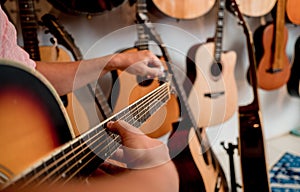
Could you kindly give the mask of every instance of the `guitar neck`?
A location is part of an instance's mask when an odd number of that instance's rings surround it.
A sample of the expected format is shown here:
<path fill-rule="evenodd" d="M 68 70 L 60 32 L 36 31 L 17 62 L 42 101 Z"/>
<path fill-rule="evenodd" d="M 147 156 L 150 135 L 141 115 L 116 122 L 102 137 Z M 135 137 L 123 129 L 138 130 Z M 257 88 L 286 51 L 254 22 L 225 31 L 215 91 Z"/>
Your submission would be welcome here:
<path fill-rule="evenodd" d="M 149 48 L 148 41 L 149 43 L 149 35 L 145 33 L 145 31 L 142 25 L 144 23 L 148 22 L 147 9 L 147 5 L 146 0 L 137 0 L 136 7 L 136 15 L 137 25 L 138 39 L 135 44 L 135 45 L 138 49 L 139 50 L 148 50 Z"/>
<path fill-rule="evenodd" d="M 215 46 L 214 57 L 216 62 L 219 63 L 220 63 L 221 59 L 222 49 L 222 44 L 223 32 L 225 8 L 225 0 L 219 0 L 219 6 L 217 16 L 216 28 L 215 37 Z"/>
<path fill-rule="evenodd" d="M 282 59 L 284 58 L 283 56 L 285 52 L 284 36 L 285 20 L 285 14 L 286 4 L 286 0 L 278 0 L 277 7 L 276 18 L 276 22 L 275 27 L 276 25 L 275 34 L 275 49 L 274 58 L 273 71 L 275 71 L 283 69 L 284 60 Z"/>
<path fill-rule="evenodd" d="M 38 165 L 29 170 L 5 185 L 8 187 L 13 185 L 19 188 L 25 187 L 26 185 L 39 184 L 50 181 L 54 183 L 59 182 L 66 182 L 79 174 L 84 174 L 89 173 L 94 170 L 86 169 L 97 160 L 97 164 L 91 166 L 94 168 L 107 159 L 121 146 L 121 140 L 120 136 L 109 131 L 105 127 L 106 123 L 111 120 L 123 120 L 139 129 L 142 124 L 164 105 L 170 98 L 169 82 L 165 82 L 165 83 L 113 116 L 107 119 L 97 126 L 89 130 L 75 139 L 67 143 L 58 149 L 52 154 Z"/>
<path fill-rule="evenodd" d="M 36 60 L 41 60 L 39 50 L 39 44 L 37 34 L 38 25 L 37 21 L 37 17 L 35 13 L 34 3 L 33 0 L 18 0 L 19 11 L 20 17 L 20 21 L 21 25 L 24 44 L 24 48 L 30 56 L 31 59 Z"/>

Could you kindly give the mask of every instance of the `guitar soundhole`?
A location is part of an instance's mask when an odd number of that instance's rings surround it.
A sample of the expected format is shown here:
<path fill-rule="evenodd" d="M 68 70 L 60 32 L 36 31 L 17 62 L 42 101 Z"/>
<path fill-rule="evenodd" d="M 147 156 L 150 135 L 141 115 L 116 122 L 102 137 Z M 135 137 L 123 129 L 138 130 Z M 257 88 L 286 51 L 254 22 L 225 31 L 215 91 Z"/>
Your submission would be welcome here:
<path fill-rule="evenodd" d="M 221 73 L 222 71 L 222 64 L 220 63 L 213 63 L 211 67 L 211 73 L 214 77 L 218 77 Z"/>
<path fill-rule="evenodd" d="M 145 87 L 150 85 L 153 81 L 153 79 L 150 79 L 143 76 L 137 76 L 136 79 L 137 77 L 137 81 L 139 85 Z"/>

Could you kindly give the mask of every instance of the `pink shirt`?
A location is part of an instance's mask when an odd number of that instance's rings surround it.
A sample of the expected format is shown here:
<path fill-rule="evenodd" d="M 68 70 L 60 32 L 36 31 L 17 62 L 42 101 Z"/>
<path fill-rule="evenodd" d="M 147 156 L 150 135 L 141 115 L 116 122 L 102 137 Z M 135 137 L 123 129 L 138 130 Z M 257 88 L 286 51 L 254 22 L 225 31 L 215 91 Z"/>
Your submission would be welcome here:
<path fill-rule="evenodd" d="M 14 26 L 8 19 L 6 15 L 0 5 L 0 58 L 2 58 L 12 60 L 23 63 L 28 66 L 34 68 L 35 68 L 36 64 L 33 60 L 31 60 L 28 53 L 17 44 L 17 39 L 16 30 Z"/>

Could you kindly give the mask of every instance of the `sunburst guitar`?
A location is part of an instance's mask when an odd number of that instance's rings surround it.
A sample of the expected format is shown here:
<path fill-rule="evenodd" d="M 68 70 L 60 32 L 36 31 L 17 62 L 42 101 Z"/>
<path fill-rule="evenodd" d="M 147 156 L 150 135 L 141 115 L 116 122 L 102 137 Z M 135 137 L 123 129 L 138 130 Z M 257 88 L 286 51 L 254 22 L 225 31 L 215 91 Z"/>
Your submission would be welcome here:
<path fill-rule="evenodd" d="M 236 54 L 234 51 L 222 52 L 222 37 L 225 2 L 224 0 L 220 0 L 215 38 L 212 40 L 208 40 L 207 43 L 194 45 L 188 52 L 187 65 L 187 75 L 194 85 L 193 86 L 196 91 L 197 89 L 197 95 L 193 94 L 189 95 L 189 100 L 198 100 L 201 107 L 200 112 L 200 117 L 198 125 L 201 127 L 205 127 L 219 124 L 229 119 L 237 110 L 237 92 L 236 83 L 234 75 L 234 70 L 236 62 Z M 198 110 L 193 108 L 192 108 L 192 110 Z"/>

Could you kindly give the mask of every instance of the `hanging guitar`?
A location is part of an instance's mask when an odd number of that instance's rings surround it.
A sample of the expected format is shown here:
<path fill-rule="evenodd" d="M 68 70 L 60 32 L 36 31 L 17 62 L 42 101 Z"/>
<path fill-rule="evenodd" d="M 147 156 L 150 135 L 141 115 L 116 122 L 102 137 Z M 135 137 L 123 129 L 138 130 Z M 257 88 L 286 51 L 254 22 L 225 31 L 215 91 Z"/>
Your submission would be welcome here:
<path fill-rule="evenodd" d="M 254 97 L 252 102 L 248 105 L 239 107 L 239 150 L 241 166 L 242 176 L 242 180 L 243 184 L 242 188 L 244 192 L 250 192 L 257 191 L 266 192 L 270 191 L 269 183 L 268 168 L 266 163 L 264 138 L 263 133 L 261 121 L 261 113 L 259 107 L 259 100 L 257 91 L 256 68 L 254 53 L 253 41 L 252 36 L 246 22 L 245 22 L 237 4 L 236 4 L 235 0 L 228 0 L 227 3 L 228 10 L 230 11 L 238 18 L 239 22 L 238 22 L 243 28 L 246 37 L 248 54 L 250 67 L 249 68 L 249 76 L 252 87 Z"/>
<path fill-rule="evenodd" d="M 39 46 L 37 34 L 38 24 L 33 0 L 18 0 L 20 19 L 21 25 L 25 51 L 27 51 L 31 59 L 38 61 L 42 60 L 43 61 L 69 61 L 70 59 L 69 55 L 66 51 L 61 48 L 59 48 L 55 45 L 53 46 Z M 82 127 L 88 127 L 89 121 L 88 123 L 87 115 L 75 96 L 71 93 L 62 97 L 72 123 L 72 126 L 76 132 Z M 77 108 L 75 115 L 73 108 Z"/>
<path fill-rule="evenodd" d="M 67 32 L 61 24 L 60 24 L 55 16 L 50 14 L 46 14 L 41 17 L 42 23 L 42 24 L 48 28 L 50 33 L 57 39 L 58 43 L 62 45 L 66 48 L 72 53 L 73 57 L 76 61 L 82 60 L 83 58 L 82 54 L 79 48 L 76 46 L 75 41 L 71 35 Z M 87 86 L 89 90 L 94 97 L 95 99 L 95 103 L 100 111 L 103 118 L 104 119 L 106 119 L 113 115 L 112 109 L 111 108 L 99 83 L 96 83 L 95 88 L 93 88 L 91 84 L 88 84 Z"/>
<path fill-rule="evenodd" d="M 266 15 L 272 10 L 275 5 L 277 0 L 262 0 L 258 1 L 250 0 L 236 0 L 236 1 L 239 6 L 240 12 L 245 15 L 251 17 L 258 17 Z"/>
<path fill-rule="evenodd" d="M 200 114 L 200 122 L 198 122 L 198 126 L 205 127 L 222 123 L 229 119 L 237 110 L 237 90 L 234 73 L 234 70 L 236 62 L 236 53 L 233 51 L 223 52 L 222 47 L 223 30 L 224 22 L 225 0 L 218 0 L 218 7 L 216 27 L 215 37 L 207 41 L 207 43 L 194 45 L 189 50 L 187 56 L 187 76 L 191 77 L 190 79 L 193 83 L 194 88 L 198 94 L 197 95 L 201 107 Z M 190 73 L 194 72 L 194 74 Z"/>
<path fill-rule="evenodd" d="M 298 0 L 287 0 L 286 9 L 287 16 L 289 21 L 294 24 L 299 25 L 300 25 L 300 16 L 299 9 L 298 9 L 300 6 L 300 1 Z"/>
<path fill-rule="evenodd" d="M 12 187 L 17 191 L 21 191 L 26 186 L 63 184 L 78 176 L 84 177 L 88 175 L 96 169 L 102 163 L 111 157 L 121 145 L 120 143 L 121 139 L 119 135 L 112 133 L 104 127 L 109 120 L 123 120 L 132 125 L 138 128 L 148 119 L 165 105 L 170 98 L 170 83 L 167 78 L 163 84 L 103 122 L 75 138 L 74 134 L 62 104 L 54 89 L 46 79 L 37 71 L 30 69 L 22 64 L 0 60 L 0 106 L 1 110 L 0 115 L 1 128 L 0 133 L 0 153 L 2 154 L 0 158 L 0 191 Z"/>
<path fill-rule="evenodd" d="M 160 0 L 152 0 L 151 2 L 163 13 L 168 16 L 178 19 L 194 19 L 204 15 L 210 11 L 214 5 L 216 0 L 188 0 L 182 1 L 184 0 L 174 0 L 170 1 Z"/>
<path fill-rule="evenodd" d="M 287 83 L 287 88 L 288 92 L 291 96 L 300 97 L 300 57 L 299 59 L 300 51 L 300 36 L 296 39 L 295 48 L 293 62 L 291 70 L 291 74 L 289 79 Z"/>
<path fill-rule="evenodd" d="M 275 21 L 267 25 L 260 27 L 255 31 L 254 36 L 254 43 L 256 52 L 256 62 L 258 63 L 257 72 L 257 78 L 258 86 L 263 89 L 268 90 L 272 90 L 277 89 L 286 84 L 289 78 L 290 74 L 290 65 L 288 57 L 286 53 L 286 45 L 288 37 L 288 31 L 285 25 L 285 14 L 286 0 L 278 0 L 277 5 L 276 17 Z"/>
<path fill-rule="evenodd" d="M 112 107 L 114 112 L 118 111 L 146 93 L 154 89 L 159 86 L 160 82 L 154 79 L 147 80 L 146 78 L 139 76 L 134 75 L 129 73 L 125 71 L 117 70 L 112 73 L 114 84 L 111 95 Z M 171 100 L 167 103 L 165 113 L 157 113 L 152 119 L 160 118 L 164 118 L 166 120 L 161 124 L 156 124 L 155 120 L 151 125 L 147 124 L 141 128 L 144 133 L 151 137 L 159 137 L 164 135 L 171 131 L 173 127 L 173 123 L 177 122 L 179 118 L 179 105 L 175 96 L 172 96 Z M 144 31 L 142 24 L 144 22 L 148 19 L 146 14 L 147 12 L 147 7 L 146 0 L 138 0 L 136 4 L 137 8 L 137 23 L 138 39 L 135 44 L 135 47 L 122 50 L 121 52 L 136 52 L 142 50 L 147 50 L 149 49 L 148 45 L 149 37 Z M 161 59 L 164 64 L 163 58 L 161 58 Z"/>
<path fill-rule="evenodd" d="M 180 102 L 181 116 L 181 121 L 177 123 L 168 141 L 168 145 L 170 150 L 170 155 L 178 170 L 180 182 L 180 191 L 228 191 L 228 187 L 225 175 L 217 158 L 211 149 L 205 130 L 205 129 L 198 127 L 198 123 L 201 118 L 196 110 L 192 111 L 189 106 L 191 105 L 195 108 L 200 108 L 198 101 L 194 101 L 187 98 L 184 90 L 178 83 L 175 77 L 174 70 L 175 66 L 170 63 L 172 63 L 167 49 L 161 39 L 159 35 L 155 30 L 153 25 L 149 21 L 142 24 L 146 33 L 149 34 L 150 39 L 152 40 L 159 46 L 169 71 L 172 77 L 172 82 Z M 197 94 L 194 89 L 192 89 L 190 95 Z"/>

